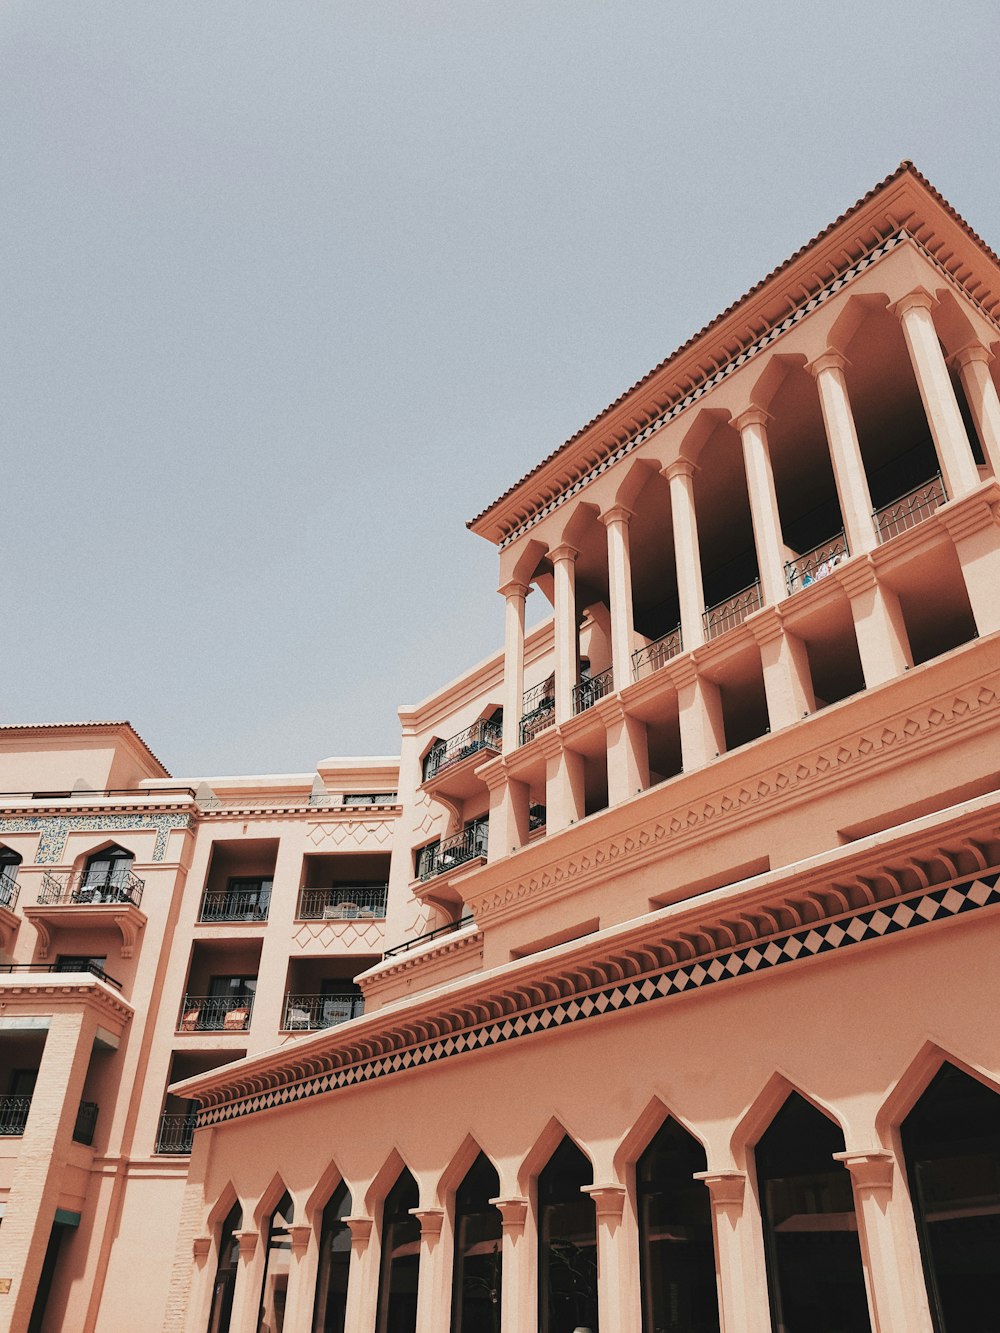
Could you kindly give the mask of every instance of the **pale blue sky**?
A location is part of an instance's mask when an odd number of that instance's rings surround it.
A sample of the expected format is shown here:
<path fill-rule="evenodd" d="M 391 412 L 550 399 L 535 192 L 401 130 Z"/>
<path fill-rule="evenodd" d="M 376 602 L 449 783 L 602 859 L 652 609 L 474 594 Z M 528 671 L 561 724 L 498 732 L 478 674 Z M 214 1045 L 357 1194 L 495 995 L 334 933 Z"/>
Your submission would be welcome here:
<path fill-rule="evenodd" d="M 1000 9 L 994 1 L 810 4 L 789 0 L 707 5 L 541 0 L 340 3 L 336 0 L 3 0 L 0 4 L 0 244 L 0 427 L 4 437 L 2 722 L 129 718 L 175 774 L 301 770 L 325 755 L 395 751 L 398 703 L 414 702 L 494 649 L 503 635 L 495 553 L 464 521 L 909 155 L 994 247 L 1000 247 L 998 144 Z"/>

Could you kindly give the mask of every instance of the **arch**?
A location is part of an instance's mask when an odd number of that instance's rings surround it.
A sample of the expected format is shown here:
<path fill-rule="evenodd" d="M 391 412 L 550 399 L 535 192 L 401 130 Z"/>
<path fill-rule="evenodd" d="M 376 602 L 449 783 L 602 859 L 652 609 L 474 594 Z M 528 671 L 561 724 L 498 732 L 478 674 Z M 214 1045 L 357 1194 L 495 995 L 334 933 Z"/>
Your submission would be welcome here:
<path fill-rule="evenodd" d="M 529 585 L 533 582 L 548 551 L 547 545 L 536 538 L 530 538 L 521 545 L 511 548 L 510 559 L 501 561 L 501 584 L 516 582 Z"/>
<path fill-rule="evenodd" d="M 730 1150 L 733 1162 L 741 1169 L 745 1168 L 748 1155 L 767 1129 L 777 1113 L 792 1094 L 798 1094 L 839 1128 L 846 1141 L 853 1141 L 848 1134 L 848 1128 L 835 1111 L 820 1098 L 795 1083 L 782 1072 L 775 1071 L 737 1123 L 730 1140 Z"/>
<path fill-rule="evenodd" d="M 492 1201 L 500 1194 L 500 1173 L 489 1157 L 480 1149 L 454 1186 L 449 1212 L 452 1230 L 452 1333 L 486 1333 L 486 1329 L 495 1329 L 501 1306 L 502 1275 L 503 1223 L 501 1212 Z M 463 1145 L 463 1150 L 478 1146 L 470 1136 Z"/>
<path fill-rule="evenodd" d="M 254 1226 L 259 1232 L 267 1221 L 274 1210 L 285 1194 L 292 1198 L 294 1208 L 294 1197 L 279 1173 L 275 1172 L 266 1188 L 261 1195 L 253 1212 Z"/>
<path fill-rule="evenodd" d="M 890 1091 L 875 1114 L 875 1128 L 878 1139 L 884 1146 L 891 1147 L 900 1126 L 944 1064 L 949 1063 L 1000 1095 L 1000 1079 L 933 1041 L 927 1040 Z"/>
<path fill-rule="evenodd" d="M 0 843 L 0 873 L 6 870 L 10 873 L 9 868 L 13 867 L 16 874 L 16 867 L 23 865 L 23 856 L 13 848 L 4 843 Z"/>
<path fill-rule="evenodd" d="M 564 1138 L 569 1138 L 593 1166 L 593 1158 L 580 1143 L 576 1136 L 569 1131 L 557 1117 L 553 1116 L 547 1123 L 522 1161 L 517 1173 L 518 1192 L 523 1196 L 527 1196 L 533 1181 L 542 1171 L 557 1148 Z"/>
<path fill-rule="evenodd" d="M 939 304 L 933 312 L 933 321 L 946 356 L 950 356 L 972 343 L 981 342 L 976 328 L 959 299 L 950 287 L 940 287 L 933 292 Z"/>
<path fill-rule="evenodd" d="M 497 1171 L 496 1165 L 470 1132 L 466 1137 L 439 1177 L 435 1193 L 437 1206 L 447 1208 L 451 1198 L 480 1154 L 487 1158 Z"/>
<path fill-rule="evenodd" d="M 571 511 L 558 531 L 557 536 L 549 543 L 549 551 L 563 544 L 575 546 L 585 537 L 587 529 L 594 523 L 599 521 L 599 511 L 597 505 L 587 502 L 581 502 L 569 507 Z"/>
<path fill-rule="evenodd" d="M 794 370 L 806 366 L 806 357 L 802 354 L 789 354 L 777 353 L 770 358 L 750 390 L 749 399 L 750 405 L 767 410 L 789 374 Z"/>
<path fill-rule="evenodd" d="M 676 1113 L 658 1096 L 654 1095 L 640 1114 L 615 1151 L 612 1159 L 615 1178 L 620 1181 L 624 1181 L 629 1170 L 636 1162 L 668 1119 L 672 1119 L 708 1153 L 708 1145 L 703 1135 L 694 1128 L 687 1120 Z"/>
<path fill-rule="evenodd" d="M 217 1243 L 218 1239 L 216 1233 L 218 1228 L 235 1205 L 239 1205 L 245 1216 L 247 1212 L 246 1205 L 237 1192 L 230 1178 L 207 1215 L 206 1226 L 213 1239 L 213 1243 Z"/>
<path fill-rule="evenodd" d="M 367 1215 L 374 1217 L 403 1170 L 407 1170 L 419 1183 L 418 1176 L 396 1147 L 393 1147 L 383 1164 L 372 1180 L 364 1196 L 365 1207 Z"/>
<path fill-rule="evenodd" d="M 645 458 L 639 458 L 634 460 L 628 468 L 614 494 L 612 503 L 604 507 L 605 511 L 617 507 L 622 507 L 631 510 L 648 483 L 659 475 L 660 467 L 658 461 Z"/>
<path fill-rule="evenodd" d="M 697 413 L 682 440 L 678 456 L 695 465 L 705 446 L 718 428 L 731 423 L 731 415 L 728 410 L 716 408 L 702 408 Z"/>
<path fill-rule="evenodd" d="M 308 1225 L 314 1225 L 334 1193 L 344 1179 L 341 1171 L 335 1162 L 331 1162 L 323 1172 L 303 1205 L 303 1215 Z"/>
<path fill-rule="evenodd" d="M 853 295 L 848 298 L 830 328 L 828 339 L 828 348 L 844 354 L 864 321 L 870 314 L 885 310 L 889 304 L 889 294 L 880 292 Z"/>

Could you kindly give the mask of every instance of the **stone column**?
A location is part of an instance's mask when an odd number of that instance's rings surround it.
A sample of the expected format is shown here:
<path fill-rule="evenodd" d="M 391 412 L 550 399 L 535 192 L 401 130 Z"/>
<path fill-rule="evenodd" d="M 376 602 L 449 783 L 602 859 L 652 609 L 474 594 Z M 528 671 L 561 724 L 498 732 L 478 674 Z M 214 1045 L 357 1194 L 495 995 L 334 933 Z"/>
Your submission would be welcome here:
<path fill-rule="evenodd" d="M 769 414 L 756 407 L 752 407 L 735 418 L 733 423 L 740 433 L 741 438 L 759 575 L 765 604 L 775 605 L 788 594 L 784 566 L 784 545 L 766 431 Z"/>
<path fill-rule="evenodd" d="M 927 290 L 918 288 L 901 299 L 891 308 L 900 321 L 949 498 L 953 499 L 974 488 L 979 482 L 978 473 L 931 313 L 937 301 Z"/>
<path fill-rule="evenodd" d="M 239 1253 L 230 1326 L 234 1333 L 254 1330 L 257 1323 L 261 1292 L 261 1270 L 257 1258 L 259 1231 L 250 1229 L 244 1229 L 233 1232 L 238 1241 Z"/>
<path fill-rule="evenodd" d="M 828 350 L 806 367 L 816 380 L 827 440 L 849 552 L 853 556 L 875 548 L 877 537 L 873 521 L 873 508 L 858 437 L 847 389 L 845 371 L 849 363 L 842 354 L 834 350 Z"/>
<path fill-rule="evenodd" d="M 691 772 L 708 764 L 727 750 L 720 692 L 718 686 L 700 673 L 689 658 L 681 658 L 667 663 L 665 668 L 677 690 L 682 767 L 685 772 Z"/>
<path fill-rule="evenodd" d="M 705 605 L 693 484 L 695 466 L 686 459 L 678 459 L 662 470 L 670 485 L 671 511 L 677 584 L 680 608 L 683 646 L 687 652 L 705 642 L 704 622 L 703 617 Z"/>
<path fill-rule="evenodd" d="M 599 1327 L 613 1329 L 615 1333 L 641 1333 L 641 1312 L 636 1237 L 626 1237 L 623 1217 L 627 1191 L 623 1185 L 612 1183 L 583 1187 L 582 1192 L 589 1195 L 595 1203 L 597 1230 L 598 1302 Z"/>
<path fill-rule="evenodd" d="M 990 352 L 980 344 L 973 343 L 961 349 L 952 359 L 958 370 L 985 456 L 995 476 L 1000 480 L 1000 398 L 989 368 L 993 358 Z"/>
<path fill-rule="evenodd" d="M 518 747 L 520 719 L 523 709 L 524 679 L 524 636 L 525 602 L 530 590 L 528 585 L 513 580 L 499 589 L 505 601 L 504 711 L 503 730 L 503 751 L 508 754 Z"/>
<path fill-rule="evenodd" d="M 284 1325 L 290 1329 L 311 1328 L 312 1306 L 315 1294 L 317 1246 L 310 1246 L 315 1237 L 314 1227 L 308 1224 L 293 1225 L 289 1228 L 290 1246 L 290 1261 Z"/>
<path fill-rule="evenodd" d="M 535 1293 L 537 1279 L 535 1255 L 530 1239 L 525 1237 L 525 1224 L 530 1200 L 522 1197 L 492 1198 L 489 1202 L 501 1212 L 502 1222 L 501 1333 L 522 1333 L 535 1327 L 537 1316 Z"/>
<path fill-rule="evenodd" d="M 613 677 L 615 690 L 620 691 L 632 682 L 632 658 L 634 631 L 629 525 L 633 514 L 623 506 L 615 506 L 600 516 L 607 529 Z"/>
<path fill-rule="evenodd" d="M 893 1181 L 895 1167 L 892 1153 L 882 1150 L 834 1153 L 834 1159 L 844 1164 L 851 1174 L 873 1333 L 932 1333 L 932 1324 L 923 1291 L 920 1256 L 915 1230 L 909 1226 L 910 1243 L 908 1247 L 903 1244 L 902 1228 L 894 1226 Z"/>
<path fill-rule="evenodd" d="M 772 732 L 797 722 L 806 715 L 815 711 L 815 698 L 805 642 L 785 628 L 777 614 L 765 612 L 750 624 L 760 649 L 769 723 Z"/>
<path fill-rule="evenodd" d="M 869 560 L 854 563 L 833 571 L 849 597 L 865 684 L 868 689 L 896 677 L 912 665 L 912 655 L 898 599 L 894 591 L 879 580 Z"/>
<path fill-rule="evenodd" d="M 567 747 L 557 731 L 548 728 L 537 739 L 536 744 L 546 758 L 546 832 L 551 835 L 582 819 L 585 813 L 584 766 L 583 756 Z"/>
<path fill-rule="evenodd" d="M 978 633 L 982 638 L 1000 629 L 1000 500 L 995 482 L 991 482 L 989 489 L 942 511 L 940 517 L 953 541 L 962 571 Z"/>
<path fill-rule="evenodd" d="M 629 715 L 618 698 L 601 700 L 597 706 L 606 727 L 607 739 L 608 802 L 611 807 L 631 798 L 649 786 L 648 736 L 645 724 L 639 719 Z"/>
<path fill-rule="evenodd" d="M 375 1221 L 372 1217 L 360 1215 L 344 1218 L 351 1232 L 351 1249 L 345 1317 L 345 1328 L 363 1333 L 368 1333 L 375 1328 L 378 1299 L 380 1247 L 369 1245 Z M 238 1333 L 234 1326 L 233 1333 Z"/>
<path fill-rule="evenodd" d="M 763 1333 L 770 1325 L 767 1303 L 760 1299 L 767 1288 L 763 1273 L 750 1249 L 744 1206 L 746 1175 L 740 1171 L 696 1172 L 694 1178 L 703 1182 L 710 1191 L 717 1268 L 720 1326 L 720 1333 Z"/>
<path fill-rule="evenodd" d="M 566 721 L 573 716 L 573 691 L 578 682 L 579 653 L 575 582 L 575 563 L 579 553 L 574 547 L 562 543 L 549 552 L 554 571 L 555 625 L 555 714 L 557 723 Z"/>
<path fill-rule="evenodd" d="M 489 826 L 488 861 L 493 862 L 515 851 L 528 840 L 530 792 L 527 784 L 510 776 L 506 767 L 506 760 L 501 756 L 488 762 L 476 773 L 486 782 L 489 792 Z"/>
<path fill-rule="evenodd" d="M 416 1333 L 435 1333 L 450 1326 L 450 1285 L 445 1280 L 443 1269 L 450 1257 L 441 1241 L 442 1228 L 445 1220 L 444 1210 L 439 1208 L 409 1210 L 420 1222 L 421 1229 Z"/>

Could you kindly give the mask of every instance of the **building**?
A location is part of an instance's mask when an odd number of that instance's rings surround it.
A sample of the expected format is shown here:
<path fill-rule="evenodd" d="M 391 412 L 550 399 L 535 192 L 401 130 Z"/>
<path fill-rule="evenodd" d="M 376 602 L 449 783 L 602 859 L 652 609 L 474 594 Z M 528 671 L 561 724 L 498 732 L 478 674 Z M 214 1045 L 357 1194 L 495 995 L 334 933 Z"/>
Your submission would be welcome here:
<path fill-rule="evenodd" d="M 987 1333 L 1000 1306 L 1000 984 L 993 962 L 1000 939 L 1000 401 L 993 355 L 1000 343 L 1000 261 L 908 162 L 627 392 L 469 524 L 498 548 L 506 630 L 503 650 L 401 715 L 400 759 L 322 761 L 308 776 L 171 779 L 126 723 L 0 731 L 5 778 L 0 1045 L 4 1055 L 0 1329 L 329 1333 Z M 533 588 L 553 605 L 553 618 L 526 634 L 524 600 Z"/>

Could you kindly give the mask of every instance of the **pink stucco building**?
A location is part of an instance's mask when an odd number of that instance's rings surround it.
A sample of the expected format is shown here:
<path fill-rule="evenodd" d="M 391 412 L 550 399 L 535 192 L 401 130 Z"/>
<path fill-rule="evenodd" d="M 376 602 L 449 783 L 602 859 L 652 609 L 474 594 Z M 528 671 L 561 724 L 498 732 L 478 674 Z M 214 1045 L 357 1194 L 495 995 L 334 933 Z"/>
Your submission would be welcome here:
<path fill-rule="evenodd" d="M 1000 980 L 1000 410 L 994 354 L 1000 344 L 1000 261 L 907 162 L 558 449 L 468 525 L 498 548 L 504 648 L 401 715 L 400 757 L 324 759 L 311 774 L 172 778 L 127 723 L 0 729 L 0 1201 L 0 1330 L 210 1333 L 994 1333 L 1000 1326 Z M 533 589 L 554 614 L 526 634 L 524 600 Z"/>

